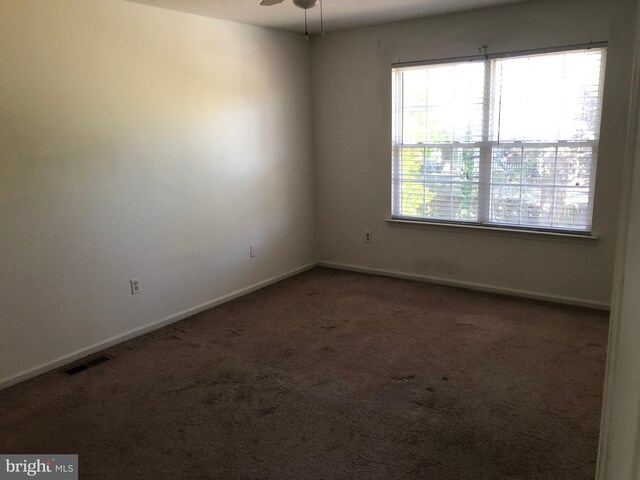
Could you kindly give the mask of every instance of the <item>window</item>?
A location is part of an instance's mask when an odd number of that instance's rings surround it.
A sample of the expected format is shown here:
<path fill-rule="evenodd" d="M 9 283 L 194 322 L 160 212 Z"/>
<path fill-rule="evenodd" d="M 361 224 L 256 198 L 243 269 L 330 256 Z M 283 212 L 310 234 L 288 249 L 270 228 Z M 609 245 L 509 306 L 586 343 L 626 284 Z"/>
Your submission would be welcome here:
<path fill-rule="evenodd" d="M 518 54 L 475 57 L 442 62 L 398 65 L 393 68 L 393 180 L 392 217 L 397 219 L 464 223 L 532 229 L 589 233 L 591 229 L 597 152 L 606 46 L 597 46 L 523 55 Z"/>

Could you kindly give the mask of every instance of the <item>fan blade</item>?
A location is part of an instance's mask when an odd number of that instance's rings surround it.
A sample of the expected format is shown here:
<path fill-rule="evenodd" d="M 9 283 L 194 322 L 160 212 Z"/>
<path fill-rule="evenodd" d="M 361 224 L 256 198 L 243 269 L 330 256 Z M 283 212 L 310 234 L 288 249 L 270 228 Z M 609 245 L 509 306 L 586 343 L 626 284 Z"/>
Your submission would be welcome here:
<path fill-rule="evenodd" d="M 285 0 L 262 0 L 260 4 L 260 5 L 265 6 L 270 6 L 282 3 Z"/>

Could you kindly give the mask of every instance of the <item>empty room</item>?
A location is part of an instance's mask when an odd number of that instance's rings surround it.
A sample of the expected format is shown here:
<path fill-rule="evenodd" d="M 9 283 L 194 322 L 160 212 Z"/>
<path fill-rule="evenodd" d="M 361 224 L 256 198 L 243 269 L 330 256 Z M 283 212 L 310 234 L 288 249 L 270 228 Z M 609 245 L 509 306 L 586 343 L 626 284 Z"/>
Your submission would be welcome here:
<path fill-rule="evenodd" d="M 640 74 L 639 5 L 631 0 L 0 0 L 0 479 L 159 479 L 638 480 L 640 473 L 640 150 L 638 146 Z"/>

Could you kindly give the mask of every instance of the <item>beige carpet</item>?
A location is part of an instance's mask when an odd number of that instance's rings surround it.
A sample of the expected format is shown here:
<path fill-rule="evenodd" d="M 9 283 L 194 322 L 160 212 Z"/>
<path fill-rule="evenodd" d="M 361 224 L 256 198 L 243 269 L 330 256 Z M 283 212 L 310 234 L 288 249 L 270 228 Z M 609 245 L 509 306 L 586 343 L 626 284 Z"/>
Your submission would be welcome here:
<path fill-rule="evenodd" d="M 318 268 L 189 319 L 107 350 L 115 359 L 68 378 L 55 371 L 0 392 L 0 453 L 80 453 L 80 478 L 88 480 L 183 479 L 257 479 L 592 480 L 595 471 L 607 333 L 607 315 L 602 312 L 374 276 Z"/>

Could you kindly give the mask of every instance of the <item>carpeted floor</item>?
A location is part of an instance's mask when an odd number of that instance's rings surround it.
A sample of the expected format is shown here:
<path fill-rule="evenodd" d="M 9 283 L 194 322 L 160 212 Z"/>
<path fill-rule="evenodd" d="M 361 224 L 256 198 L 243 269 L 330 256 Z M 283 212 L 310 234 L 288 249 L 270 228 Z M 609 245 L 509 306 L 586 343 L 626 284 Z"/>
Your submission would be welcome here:
<path fill-rule="evenodd" d="M 608 323 L 606 313 L 388 278 L 318 268 L 186 320 L 107 350 L 115 359 L 68 378 L 56 371 L 0 392 L 0 453 L 79 453 L 81 480 L 258 479 L 592 480 L 595 470 Z"/>

